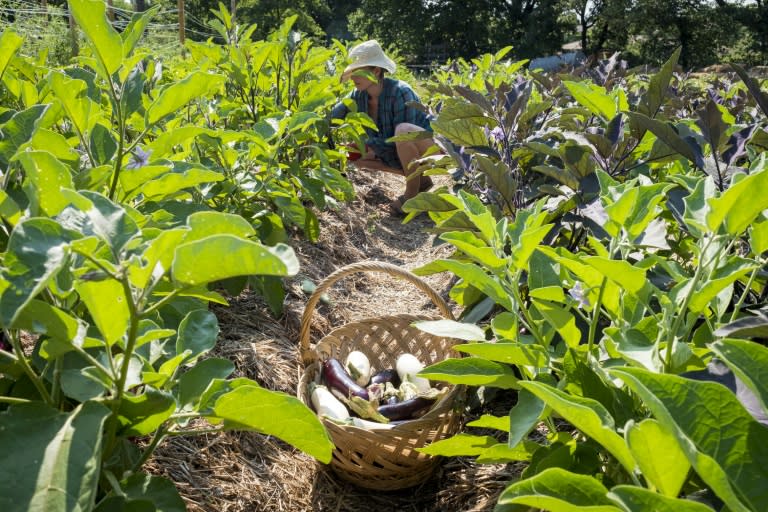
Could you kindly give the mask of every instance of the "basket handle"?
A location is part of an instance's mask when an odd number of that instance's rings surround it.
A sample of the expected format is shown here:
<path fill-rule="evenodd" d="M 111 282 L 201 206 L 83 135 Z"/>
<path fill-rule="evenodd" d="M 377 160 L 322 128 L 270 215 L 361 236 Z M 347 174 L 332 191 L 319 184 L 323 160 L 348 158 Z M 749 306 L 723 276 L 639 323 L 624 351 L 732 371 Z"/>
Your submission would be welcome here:
<path fill-rule="evenodd" d="M 335 283 L 342 278 L 351 274 L 361 272 L 383 272 L 406 280 L 413 284 L 420 290 L 424 292 L 432 302 L 447 319 L 455 320 L 454 316 L 448 305 L 428 283 L 409 271 L 387 262 L 375 261 L 363 261 L 349 264 L 336 270 L 319 283 L 309 299 L 302 316 L 299 342 L 302 358 L 306 364 L 312 361 L 310 347 L 310 332 L 311 320 L 316 306 L 322 295 Z"/>

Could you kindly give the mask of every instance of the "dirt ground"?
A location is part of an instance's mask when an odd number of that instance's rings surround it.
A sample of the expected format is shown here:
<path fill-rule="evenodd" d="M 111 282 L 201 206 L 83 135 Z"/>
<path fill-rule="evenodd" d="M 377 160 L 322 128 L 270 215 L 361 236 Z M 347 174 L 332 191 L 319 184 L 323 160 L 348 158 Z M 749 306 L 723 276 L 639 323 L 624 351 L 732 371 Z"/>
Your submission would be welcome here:
<path fill-rule="evenodd" d="M 164 441 L 146 467 L 150 472 L 167 476 L 175 483 L 191 512 L 208 512 L 401 511 L 423 512 L 492 511 L 499 493 L 519 474 L 521 466 L 513 464 L 478 465 L 470 458 L 444 458 L 430 479 L 415 488 L 389 492 L 369 491 L 339 480 L 326 466 L 277 439 L 256 433 L 237 432 L 175 437 Z M 409 270 L 450 253 L 448 246 L 436 244 L 429 219 L 422 215 L 407 224 L 389 214 L 388 203 L 403 191 L 403 179 L 393 175 L 357 172 L 351 176 L 358 195 L 353 203 L 321 213 L 321 240 L 315 244 L 297 240 L 293 245 L 301 264 L 300 274 L 288 281 L 288 294 L 284 316 L 274 319 L 262 301 L 249 292 L 230 298 L 230 307 L 215 307 L 222 333 L 214 355 L 235 361 L 237 375 L 249 377 L 267 388 L 295 395 L 301 372 L 298 345 L 301 316 L 308 298 L 300 285 L 306 278 L 318 283 L 335 270 L 355 261 L 372 260 L 389 262 Z M 435 311 L 427 297 L 411 284 L 382 273 L 361 273 L 347 276 L 330 289 L 330 303 L 318 306 L 312 325 L 312 340 L 317 341 L 326 331 L 356 319 L 389 314 Z M 506 396 L 466 412 L 465 423 L 485 412 L 507 414 L 510 403 Z M 447 301 L 450 283 L 448 274 L 424 278 Z M 470 432 L 489 436 L 496 433 L 468 428 Z M 436 187 L 446 183 L 436 176 Z"/>

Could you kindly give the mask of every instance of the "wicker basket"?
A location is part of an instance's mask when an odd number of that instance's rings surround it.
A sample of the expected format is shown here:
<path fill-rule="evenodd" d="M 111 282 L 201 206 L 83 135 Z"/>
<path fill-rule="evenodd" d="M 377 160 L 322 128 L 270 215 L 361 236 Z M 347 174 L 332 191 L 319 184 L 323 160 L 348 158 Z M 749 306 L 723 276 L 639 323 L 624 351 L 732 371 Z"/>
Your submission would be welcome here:
<path fill-rule="evenodd" d="M 307 303 L 301 322 L 300 347 L 305 368 L 298 389 L 298 397 L 311 408 L 308 385 L 319 380 L 321 362 L 331 356 L 343 361 L 352 350 L 359 350 L 366 354 L 376 370 L 394 367 L 398 356 L 404 352 L 412 353 L 428 366 L 451 356 L 460 357 L 451 348 L 458 340 L 428 334 L 412 326 L 414 321 L 446 318 L 453 319 L 452 313 L 443 299 L 425 282 L 413 274 L 396 266 L 381 262 L 359 262 L 338 269 L 319 284 Z M 395 490 L 417 485 L 429 479 L 440 459 L 415 451 L 431 442 L 453 436 L 460 429 L 464 390 L 463 386 L 448 386 L 449 390 L 426 415 L 387 429 L 366 429 L 335 423 L 323 417 L 322 420 L 335 446 L 330 466 L 339 477 L 362 487 L 379 490 Z M 410 282 L 426 294 L 443 316 L 413 315 L 407 314 L 389 315 L 352 322 L 336 328 L 326 335 L 314 346 L 310 346 L 310 324 L 315 307 L 322 294 L 339 279 L 357 272 L 383 272 Z"/>

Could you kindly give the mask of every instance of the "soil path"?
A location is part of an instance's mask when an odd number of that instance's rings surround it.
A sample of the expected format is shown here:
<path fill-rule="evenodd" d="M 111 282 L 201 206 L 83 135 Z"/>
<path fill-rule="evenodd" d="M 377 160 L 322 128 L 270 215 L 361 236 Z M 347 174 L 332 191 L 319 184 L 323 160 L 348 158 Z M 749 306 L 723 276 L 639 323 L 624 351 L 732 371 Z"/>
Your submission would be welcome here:
<path fill-rule="evenodd" d="M 362 489 L 338 480 L 328 468 L 275 438 L 254 433 L 232 432 L 172 438 L 162 445 L 148 465 L 149 471 L 172 478 L 191 512 L 228 512 L 381 511 L 406 512 L 491 511 L 500 492 L 519 471 L 519 466 L 509 464 L 477 465 L 470 459 L 459 458 L 445 459 L 431 478 L 416 488 L 384 493 Z M 300 260 L 300 274 L 289 281 L 285 314 L 276 320 L 260 300 L 248 291 L 230 299 L 230 307 L 215 307 L 222 331 L 215 355 L 235 361 L 237 375 L 252 378 L 265 387 L 295 395 L 301 369 L 297 344 L 301 318 L 307 298 L 300 285 L 306 278 L 318 283 L 338 268 L 356 261 L 371 260 L 385 261 L 409 270 L 451 253 L 449 247 L 435 243 L 435 236 L 427 230 L 433 225 L 423 214 L 406 224 L 389 214 L 388 202 L 402 192 L 403 182 L 398 176 L 357 172 L 351 176 L 357 192 L 356 201 L 321 213 L 321 240 L 315 244 L 297 240 L 293 246 Z M 330 329 L 355 319 L 390 314 L 435 311 L 428 298 L 411 284 L 386 274 L 370 273 L 347 276 L 330 289 L 331 304 L 319 306 L 311 327 L 314 342 Z M 449 276 L 442 274 L 424 279 L 447 300 L 450 285 Z M 508 403 L 493 412 L 502 415 L 508 412 Z"/>

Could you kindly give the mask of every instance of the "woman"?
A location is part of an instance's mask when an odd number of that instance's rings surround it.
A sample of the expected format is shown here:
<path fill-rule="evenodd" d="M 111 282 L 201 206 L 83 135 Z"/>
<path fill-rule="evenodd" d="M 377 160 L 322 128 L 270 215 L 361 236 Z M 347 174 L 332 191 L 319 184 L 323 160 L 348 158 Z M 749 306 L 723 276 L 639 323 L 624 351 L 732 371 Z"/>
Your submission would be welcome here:
<path fill-rule="evenodd" d="M 393 73 L 396 68 L 395 62 L 385 55 L 377 40 L 369 40 L 350 49 L 349 56 L 351 62 L 342 73 L 341 81 L 351 79 L 355 87 L 349 96 L 355 103 L 359 112 L 366 112 L 376 125 L 378 129 L 366 128 L 368 153 L 353 162 L 357 168 L 390 172 L 406 177 L 405 192 L 391 204 L 393 214 L 402 215 L 402 206 L 404 202 L 432 186 L 431 178 L 423 176 L 410 177 L 416 170 L 416 165 L 411 165 L 416 159 L 420 158 L 433 143 L 431 137 L 408 141 L 386 142 L 391 137 L 415 131 L 431 131 L 430 120 L 424 112 L 410 105 L 411 102 L 421 103 L 418 97 L 408 83 L 384 76 L 386 72 Z M 344 118 L 350 110 L 341 101 L 332 109 L 332 118 Z"/>

